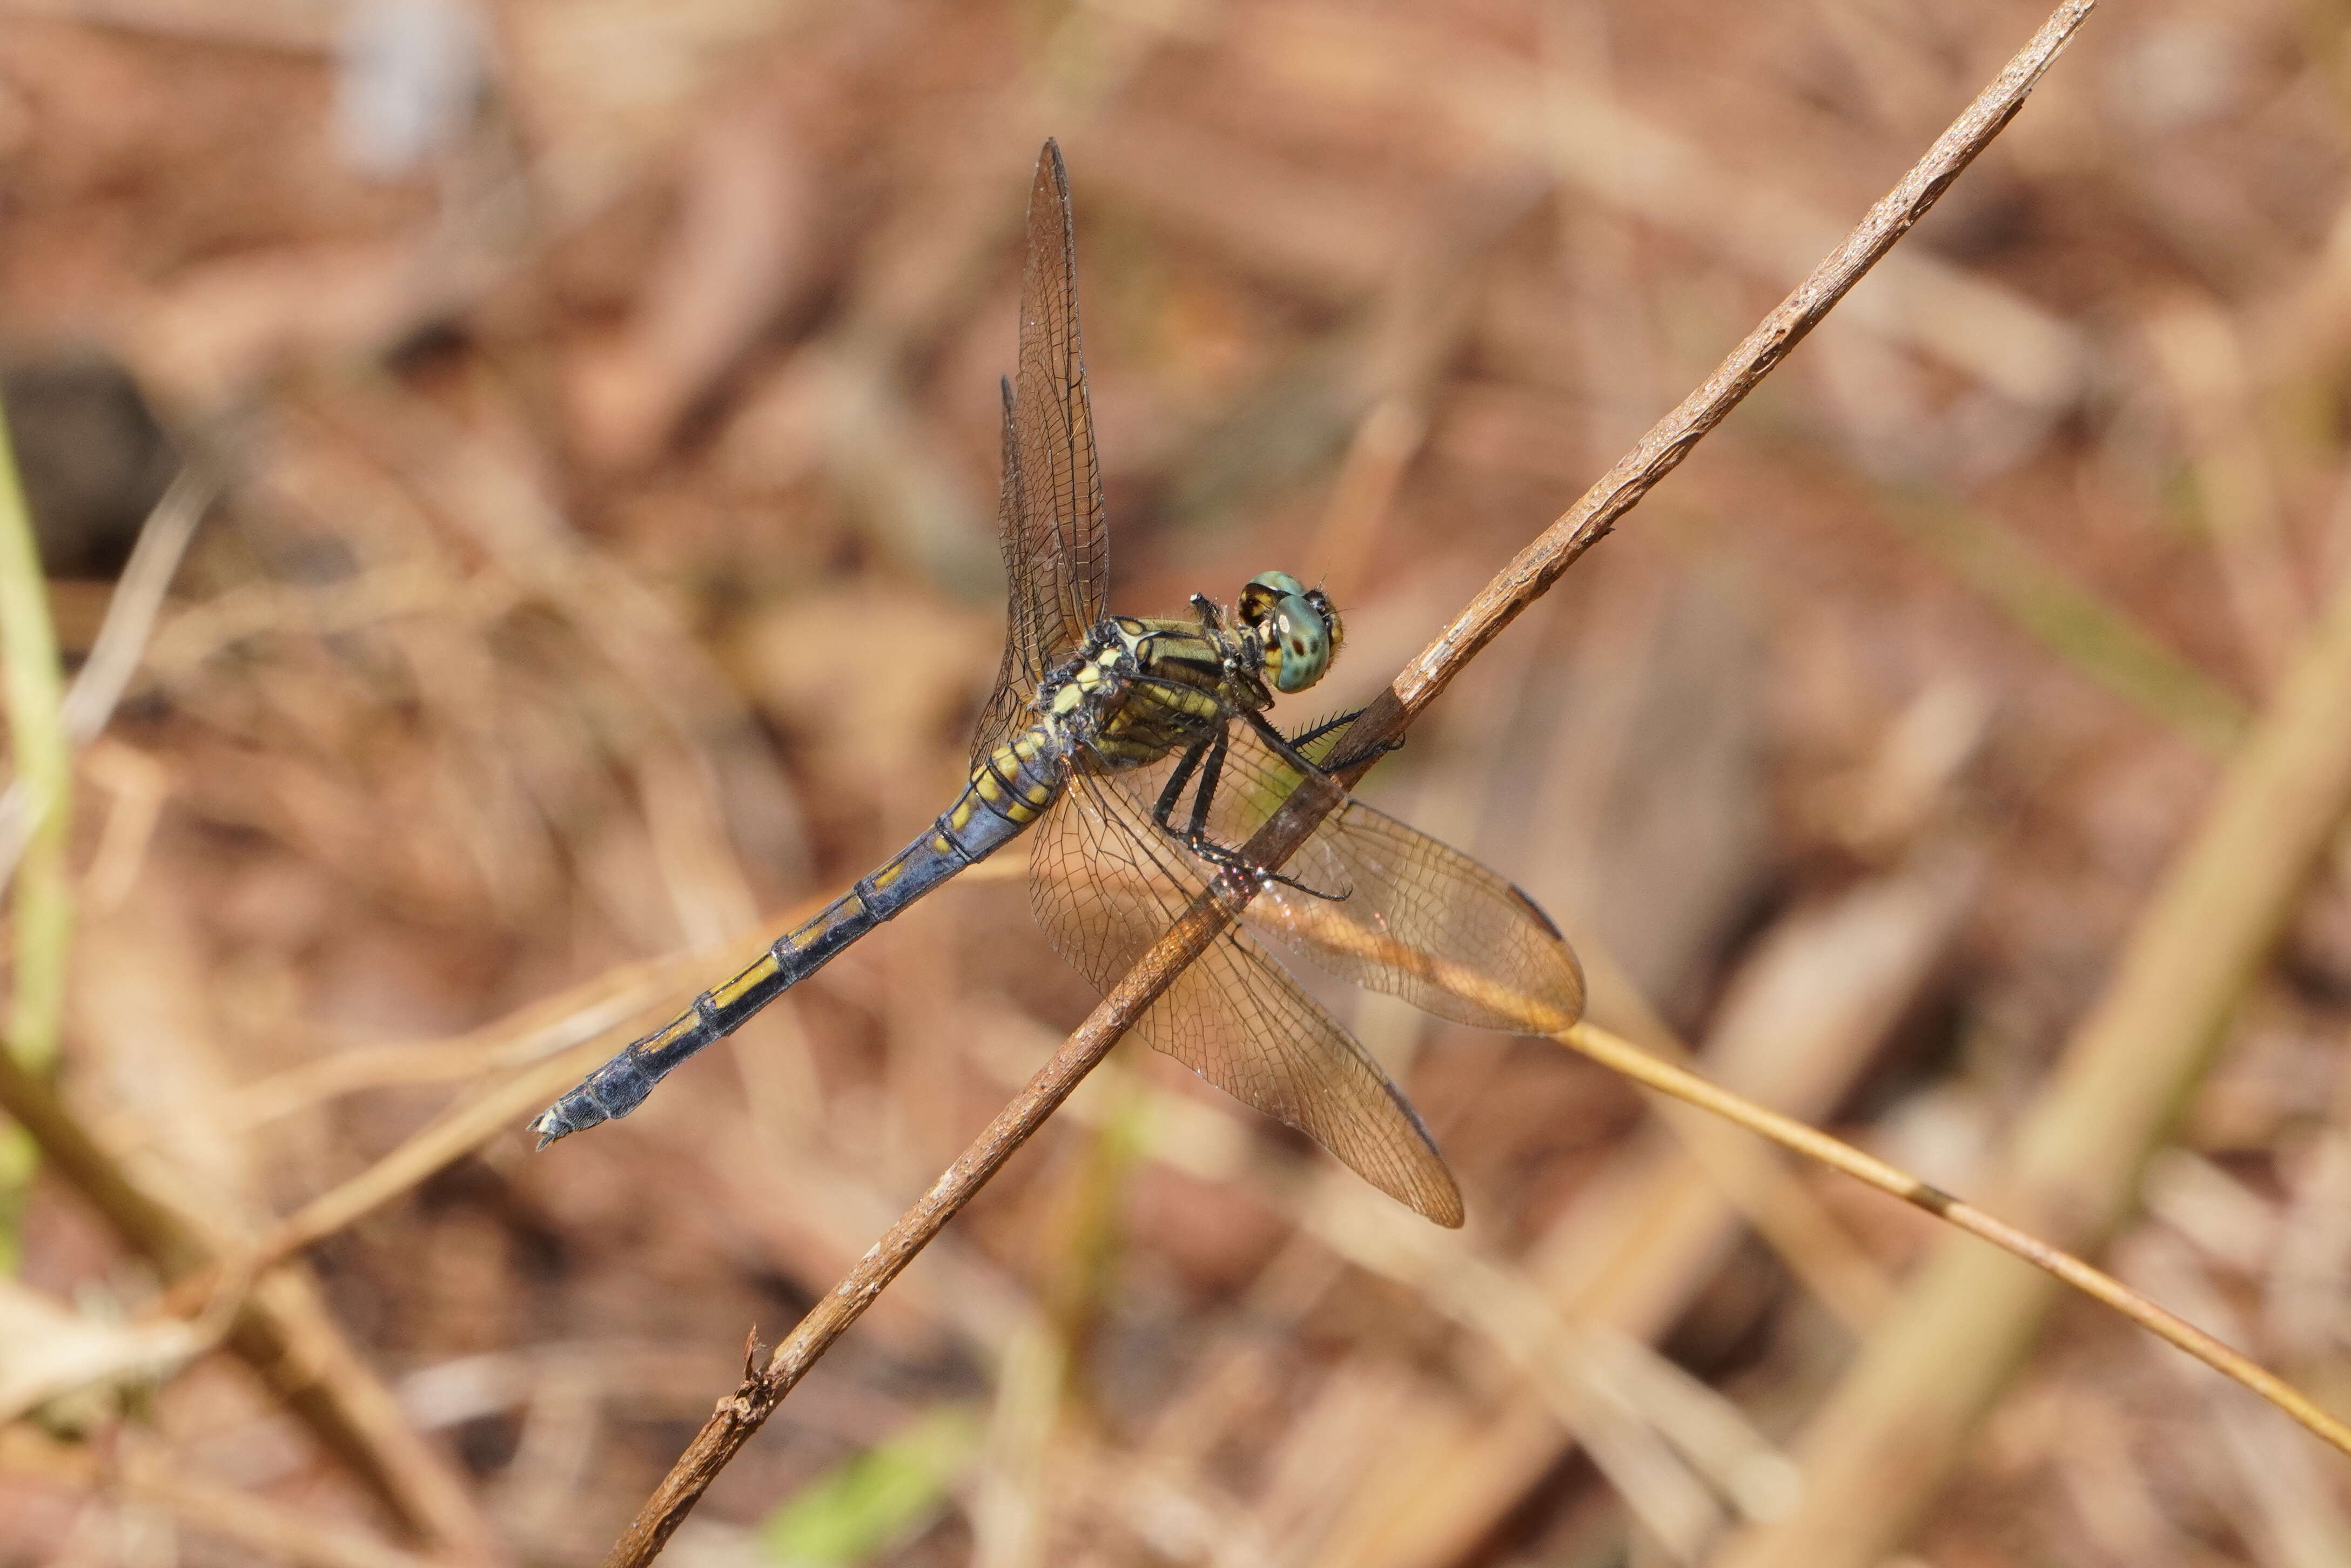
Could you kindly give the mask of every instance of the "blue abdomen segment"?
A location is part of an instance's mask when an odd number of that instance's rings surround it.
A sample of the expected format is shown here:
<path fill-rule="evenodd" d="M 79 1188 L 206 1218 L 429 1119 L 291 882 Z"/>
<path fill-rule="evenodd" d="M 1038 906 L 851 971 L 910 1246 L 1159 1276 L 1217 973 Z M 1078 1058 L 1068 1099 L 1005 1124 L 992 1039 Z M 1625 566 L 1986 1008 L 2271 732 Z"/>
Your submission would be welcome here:
<path fill-rule="evenodd" d="M 810 921 L 777 940 L 759 960 L 731 979 L 696 998 L 692 1006 L 664 1028 L 629 1045 L 531 1123 L 542 1147 L 552 1141 L 634 1111 L 666 1073 L 737 1028 L 787 989 L 931 890 L 1018 836 L 1052 804 L 1064 786 L 1056 732 L 1040 724 L 1013 738 L 981 761 L 963 792 L 932 827 Z"/>

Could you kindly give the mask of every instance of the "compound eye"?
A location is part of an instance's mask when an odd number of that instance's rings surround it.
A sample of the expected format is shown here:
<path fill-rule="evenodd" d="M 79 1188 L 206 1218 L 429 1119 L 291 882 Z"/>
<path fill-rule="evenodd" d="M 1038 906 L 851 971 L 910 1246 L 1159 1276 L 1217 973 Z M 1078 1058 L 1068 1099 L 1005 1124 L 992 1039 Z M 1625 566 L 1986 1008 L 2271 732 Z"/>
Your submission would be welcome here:
<path fill-rule="evenodd" d="M 1275 607 L 1267 629 L 1268 659 L 1276 689 L 1286 694 L 1306 689 L 1318 682 L 1328 667 L 1331 647 L 1326 621 L 1302 595 L 1287 596 Z"/>

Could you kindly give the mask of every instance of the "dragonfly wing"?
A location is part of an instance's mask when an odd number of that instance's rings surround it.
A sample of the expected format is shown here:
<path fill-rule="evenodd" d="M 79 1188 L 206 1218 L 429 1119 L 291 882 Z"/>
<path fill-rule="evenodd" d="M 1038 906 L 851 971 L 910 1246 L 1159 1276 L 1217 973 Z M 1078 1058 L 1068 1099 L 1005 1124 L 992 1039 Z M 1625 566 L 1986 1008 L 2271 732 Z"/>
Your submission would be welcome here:
<path fill-rule="evenodd" d="M 1352 797 L 1321 823 L 1282 871 L 1312 893 L 1277 883 L 1265 889 L 1248 909 L 1249 925 L 1281 949 L 1299 954 L 1356 984 L 1397 995 L 1440 1017 L 1510 1032 L 1545 1032 L 1565 1028 L 1582 1016 L 1585 992 L 1580 964 L 1551 920 L 1523 893 L 1488 866 Z M 1207 824 L 1211 836 L 1235 848 L 1243 843 L 1300 783 L 1300 776 L 1253 732 L 1237 725 Z M 1528 1001 L 1541 1010 L 1529 1017 Z"/>
<path fill-rule="evenodd" d="M 1236 926 L 1224 932 L 1142 1016 L 1135 1027 L 1146 1040 L 1228 1093 L 1304 1133 L 1370 1182 L 1441 1225 L 1458 1226 L 1463 1215 L 1458 1189 L 1422 1122 L 1378 1063 L 1288 976 L 1256 938 Z M 1100 775 L 1080 774 L 1061 806 L 1040 826 L 1032 857 L 1031 896 L 1038 917 L 1064 957 L 1105 992 L 1175 923 L 1206 884 L 1206 873 L 1181 846 L 1152 824 L 1147 811 L 1120 783 Z"/>
<path fill-rule="evenodd" d="M 1029 204 L 1016 382 L 1003 386 L 1002 462 L 998 534 L 1008 586 L 1008 626 L 1003 662 L 976 733 L 974 767 L 1025 723 L 1028 701 L 1046 674 L 1073 652 L 1107 612 L 1108 542 L 1076 302 L 1074 231 L 1068 182 L 1057 143 L 1048 140 L 1040 154 Z"/>
<path fill-rule="evenodd" d="M 1108 556 L 1105 521 L 1077 307 L 1074 231 L 1068 180 L 1057 143 L 1049 140 L 1041 150 L 1028 208 L 1015 417 L 1020 477 L 1019 527 L 1025 543 L 1025 570 L 1012 585 L 1016 601 L 1025 594 L 1043 669 L 1066 657 L 1107 613 Z"/>

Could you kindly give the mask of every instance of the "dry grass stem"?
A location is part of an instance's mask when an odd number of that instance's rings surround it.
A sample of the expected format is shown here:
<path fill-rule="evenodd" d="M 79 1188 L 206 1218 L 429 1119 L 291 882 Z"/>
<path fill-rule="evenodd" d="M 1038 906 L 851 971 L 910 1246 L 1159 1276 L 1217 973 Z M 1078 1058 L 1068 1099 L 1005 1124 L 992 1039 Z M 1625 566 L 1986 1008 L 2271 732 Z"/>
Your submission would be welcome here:
<path fill-rule="evenodd" d="M 0 411 L 0 659 L 5 659 L 5 678 L 14 785 L 24 794 L 22 849 L 4 863 L 17 871 L 13 904 L 11 993 L 1 1053 L 35 1072 L 47 1070 L 54 1058 L 64 996 L 74 901 L 66 860 L 71 813 L 71 752 L 62 716 L 63 681 L 33 520 L 20 481 L 5 417 Z"/>
<path fill-rule="evenodd" d="M 170 581 L 217 486 L 209 476 L 190 468 L 176 479 L 149 517 L 109 603 L 106 617 L 87 657 L 58 706 L 58 721 L 71 746 L 87 746 L 103 727 L 139 664 Z M 13 870 L 43 818 L 32 809 L 30 782 L 20 773 L 0 795 L 0 879 Z"/>
<path fill-rule="evenodd" d="M 1555 1039 L 1645 1086 L 1701 1108 L 1822 1165 L 1925 1210 L 2063 1281 L 2116 1312 L 2269 1401 L 2329 1444 L 2351 1457 L 2351 1427 L 2256 1363 L 2219 1340 L 2157 1306 L 2119 1281 L 2022 1230 L 1817 1130 L 1743 1100 L 1691 1073 L 1654 1059 L 1630 1042 L 1585 1023 L 1556 1034 Z"/>

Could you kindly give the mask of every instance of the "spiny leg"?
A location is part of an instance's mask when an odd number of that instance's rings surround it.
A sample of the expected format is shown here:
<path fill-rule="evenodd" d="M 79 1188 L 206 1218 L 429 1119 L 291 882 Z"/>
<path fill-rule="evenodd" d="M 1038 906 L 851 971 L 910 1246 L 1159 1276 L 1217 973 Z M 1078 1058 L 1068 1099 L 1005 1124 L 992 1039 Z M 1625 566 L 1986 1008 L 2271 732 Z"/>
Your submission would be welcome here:
<path fill-rule="evenodd" d="M 1317 772 L 1326 775 L 1335 774 L 1357 763 L 1400 748 L 1404 743 L 1401 737 L 1391 738 L 1371 752 L 1317 762 L 1304 757 L 1306 749 L 1323 737 L 1350 726 L 1366 710 L 1360 708 L 1343 712 L 1320 723 L 1306 727 L 1286 738 L 1286 745 L 1298 758 L 1284 754 L 1283 759 L 1296 765 L 1298 759 L 1304 759 Z M 1279 736 L 1270 724 L 1260 724 L 1260 731 L 1270 736 Z"/>
<path fill-rule="evenodd" d="M 1292 746 L 1302 748 L 1325 736 L 1352 723 L 1364 710 L 1360 708 L 1342 713 L 1320 723 L 1303 728 L 1288 737 Z"/>

